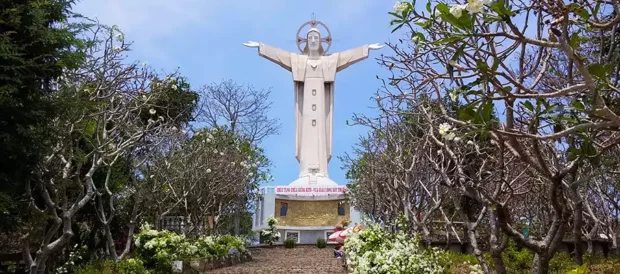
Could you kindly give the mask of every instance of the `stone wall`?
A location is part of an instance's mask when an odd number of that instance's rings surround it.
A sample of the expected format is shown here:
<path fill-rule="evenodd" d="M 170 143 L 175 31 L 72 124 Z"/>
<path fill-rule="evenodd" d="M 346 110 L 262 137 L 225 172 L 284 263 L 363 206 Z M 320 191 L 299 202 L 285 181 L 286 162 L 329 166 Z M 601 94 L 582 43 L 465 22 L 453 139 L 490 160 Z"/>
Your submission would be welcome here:
<path fill-rule="evenodd" d="M 184 262 L 182 272 L 184 274 L 197 274 L 206 272 L 211 270 L 235 265 L 247 262 L 252 260 L 251 254 L 247 253 L 237 253 L 235 254 L 231 254 L 224 258 L 219 259 L 203 260 L 198 260 L 187 263 Z"/>

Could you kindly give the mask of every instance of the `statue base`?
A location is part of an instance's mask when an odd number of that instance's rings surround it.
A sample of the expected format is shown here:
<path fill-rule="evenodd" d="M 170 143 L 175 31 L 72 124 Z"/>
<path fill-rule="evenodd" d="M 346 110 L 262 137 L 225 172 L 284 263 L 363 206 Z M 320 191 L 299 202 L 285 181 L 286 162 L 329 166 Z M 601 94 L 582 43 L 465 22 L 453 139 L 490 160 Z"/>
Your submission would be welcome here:
<path fill-rule="evenodd" d="M 277 227 L 281 235 L 281 242 L 289 238 L 295 238 L 299 244 L 316 244 L 318 238 L 326 239 L 334 230 L 336 225 L 344 219 L 351 220 L 351 225 L 361 223 L 360 213 L 352 207 L 345 198 L 346 186 L 340 185 L 327 177 L 307 175 L 299 178 L 286 186 L 265 187 L 261 188 L 262 201 L 257 201 L 255 206 L 256 210 L 253 216 L 253 230 L 260 235 L 260 231 L 267 228 L 267 218 L 274 216 L 278 221 Z"/>

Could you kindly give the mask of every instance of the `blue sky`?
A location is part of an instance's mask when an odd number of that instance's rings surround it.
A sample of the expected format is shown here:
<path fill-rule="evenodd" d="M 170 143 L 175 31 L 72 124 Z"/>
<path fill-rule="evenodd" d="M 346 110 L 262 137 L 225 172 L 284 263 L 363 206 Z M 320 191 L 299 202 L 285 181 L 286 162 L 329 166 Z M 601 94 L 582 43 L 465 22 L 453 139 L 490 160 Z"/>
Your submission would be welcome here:
<path fill-rule="evenodd" d="M 280 135 L 270 137 L 262 143 L 267 155 L 273 162 L 272 175 L 277 179 L 268 185 L 286 185 L 297 178 L 298 164 L 294 156 L 294 117 L 292 75 L 278 66 L 258 56 L 257 50 L 244 47 L 242 43 L 249 40 L 266 43 L 290 51 L 296 51 L 295 34 L 300 25 L 308 21 L 313 13 L 330 28 L 334 40 L 331 53 L 371 43 L 380 43 L 399 38 L 396 34 L 390 35 L 390 17 L 387 13 L 393 9 L 394 2 L 382 0 L 317 0 L 313 1 L 287 0 L 254 1 L 196 0 L 82 0 L 73 10 L 85 16 L 98 19 L 102 24 L 119 26 L 125 34 L 126 40 L 134 42 L 129 59 L 147 63 L 156 69 L 170 72 L 179 67 L 182 74 L 187 77 L 194 88 L 229 78 L 241 83 L 248 83 L 257 88 L 272 88 L 271 100 L 275 102 L 270 116 L 279 118 L 283 124 Z M 346 126 L 345 122 L 355 113 L 372 114 L 373 94 L 382 84 L 375 76 L 388 77 L 387 71 L 373 59 L 382 53 L 390 55 L 390 49 L 384 48 L 378 51 L 372 51 L 370 58 L 339 73 L 337 77 L 335 98 L 334 155 L 329 165 L 330 178 L 340 184 L 346 184 L 345 173 L 337 157 L 350 150 L 366 128 Z"/>

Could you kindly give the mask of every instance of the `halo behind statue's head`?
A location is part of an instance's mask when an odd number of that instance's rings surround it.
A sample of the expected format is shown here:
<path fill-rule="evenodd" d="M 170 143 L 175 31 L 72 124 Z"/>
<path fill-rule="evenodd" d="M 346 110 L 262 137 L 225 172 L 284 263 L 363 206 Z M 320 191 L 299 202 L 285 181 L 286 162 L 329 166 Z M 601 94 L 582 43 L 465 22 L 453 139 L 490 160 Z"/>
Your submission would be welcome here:
<path fill-rule="evenodd" d="M 301 53 L 308 55 L 309 51 L 307 40 L 307 35 L 312 32 L 316 32 L 320 35 L 318 36 L 321 37 L 321 34 L 317 26 L 320 25 L 325 29 L 327 33 L 327 37 L 324 38 L 320 38 L 319 48 L 320 55 L 324 55 L 330 48 L 332 39 L 331 37 L 331 33 L 328 27 L 323 23 L 319 21 L 312 20 L 305 23 L 298 29 L 297 35 L 297 46 Z M 306 32 L 306 37 L 300 37 L 300 33 L 306 25 L 310 25 L 311 28 Z M 323 49 L 322 43 L 327 43 L 327 49 Z M 300 45 L 305 44 L 303 50 Z"/>

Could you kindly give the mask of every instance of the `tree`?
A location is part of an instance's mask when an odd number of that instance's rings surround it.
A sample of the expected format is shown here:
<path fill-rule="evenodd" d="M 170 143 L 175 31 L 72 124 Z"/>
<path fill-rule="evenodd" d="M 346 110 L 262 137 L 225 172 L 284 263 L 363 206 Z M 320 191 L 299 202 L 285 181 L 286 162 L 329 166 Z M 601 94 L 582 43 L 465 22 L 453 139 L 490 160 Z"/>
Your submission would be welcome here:
<path fill-rule="evenodd" d="M 136 64 L 124 64 L 124 52 L 128 50 L 129 44 L 125 43 L 123 35 L 116 27 L 93 25 L 88 33 L 83 31 L 86 47 L 78 50 L 87 57 L 79 68 L 65 70 L 59 81 L 53 83 L 56 90 L 51 98 L 61 107 L 52 121 L 55 129 L 54 141 L 34 172 L 36 180 L 25 182 L 30 213 L 41 218 L 32 218 L 22 224 L 23 256 L 32 274 L 44 270 L 51 255 L 64 249 L 72 239 L 75 233 L 73 225 L 74 219 L 88 204 L 95 201 L 97 216 L 106 239 L 107 254 L 116 260 L 115 244 L 110 229 L 110 225 L 115 215 L 113 186 L 110 179 L 117 162 L 128 159 L 138 145 L 154 145 L 152 136 L 163 136 L 171 132 L 176 132 L 179 121 L 164 115 L 171 113 L 174 105 L 154 105 L 166 101 L 172 89 L 191 94 L 186 84 L 170 77 L 162 81 L 147 67 L 140 67 Z M 102 181 L 95 182 L 95 174 L 103 170 L 106 175 Z M 38 250 L 33 258 L 30 248 L 33 242 L 37 242 Z M 196 101 L 195 97 L 185 103 L 190 110 Z M 110 207 L 104 209 L 104 203 Z"/>
<path fill-rule="evenodd" d="M 234 133 L 228 128 L 201 129 L 188 140 L 184 140 L 179 143 L 179 149 L 173 150 L 153 163 L 148 172 L 149 187 L 143 190 L 146 194 L 144 202 L 154 209 L 150 212 L 151 218 L 157 223 L 168 215 L 183 216 L 185 227 L 183 233 L 200 235 L 223 232 L 221 228 L 222 220 L 236 212 L 244 210 L 244 205 L 230 202 L 240 200 L 254 200 L 260 183 L 269 179 L 268 169 L 269 163 L 260 149 L 253 145 L 244 137 Z"/>
<path fill-rule="evenodd" d="M 67 24 L 67 20 L 74 15 L 69 10 L 74 1 L 67 0 L 21 1 L 6 0 L 0 4 L 0 149 L 4 155 L 0 159 L 0 231 L 14 229 L 20 218 L 24 216 L 22 210 L 26 202 L 22 199 L 26 182 L 32 179 L 31 172 L 42 158 L 43 151 L 50 145 L 49 132 L 54 131 L 50 124 L 57 110 L 48 98 L 54 91 L 51 83 L 61 75 L 63 69 L 75 68 L 81 61 L 81 54 L 71 49 L 82 46 L 80 40 L 76 39 L 73 31 L 75 26 Z M 67 27 L 58 27 L 63 24 Z"/>
<path fill-rule="evenodd" d="M 455 193 L 450 199 L 465 198 L 480 208 L 469 213 L 453 201 L 455 212 L 461 211 L 459 219 L 467 228 L 468 238 L 477 240 L 487 236 L 494 259 L 500 259 L 506 237 L 536 253 L 531 273 L 548 273 L 550 259 L 554 256 L 561 241 L 569 237 L 576 243 L 575 262 L 582 263 L 582 239 L 591 237 L 603 218 L 597 217 L 590 203 L 601 200 L 597 191 L 586 183 L 598 176 L 593 167 L 597 166 L 604 154 L 617 148 L 620 141 L 617 131 L 620 124 L 617 107 L 618 95 L 618 72 L 616 31 L 620 15 L 616 10 L 617 2 L 563 1 L 479 1 L 445 3 L 433 1 L 419 7 L 412 3 L 396 3 L 391 23 L 395 30 L 404 30 L 406 38 L 388 44 L 394 53 L 382 57 L 381 61 L 392 73 L 384 93 L 377 97 L 386 110 L 380 114 L 391 119 L 410 113 L 418 116 L 423 133 L 412 146 L 428 152 L 425 157 L 442 183 Z M 381 121 L 381 134 L 374 138 L 388 139 L 387 151 L 397 149 L 405 132 L 390 136 L 387 128 L 395 125 Z M 407 160 L 407 154 L 386 152 L 386 157 L 395 159 L 392 168 Z M 475 229 L 488 229 L 488 236 L 478 235 Z M 500 264 L 495 263 L 497 273 L 505 273 Z M 477 256 L 486 273 L 484 258 Z M 521 229 L 524 224 L 530 227 L 528 234 Z"/>
<path fill-rule="evenodd" d="M 203 86 L 200 91 L 202 100 L 199 115 L 199 121 L 206 123 L 208 127 L 214 128 L 224 125 L 228 126 L 233 133 L 238 133 L 244 136 L 253 144 L 259 144 L 266 136 L 278 134 L 281 124 L 277 118 L 269 118 L 268 113 L 271 108 L 272 102 L 268 100 L 272 90 L 258 90 L 249 85 L 240 85 L 229 79 L 220 81 L 222 82 Z M 240 231 L 239 219 L 240 217 L 239 212 L 236 212 L 234 218 L 234 234 L 238 235 Z M 249 202 L 246 200 L 234 201 L 245 205 Z"/>

